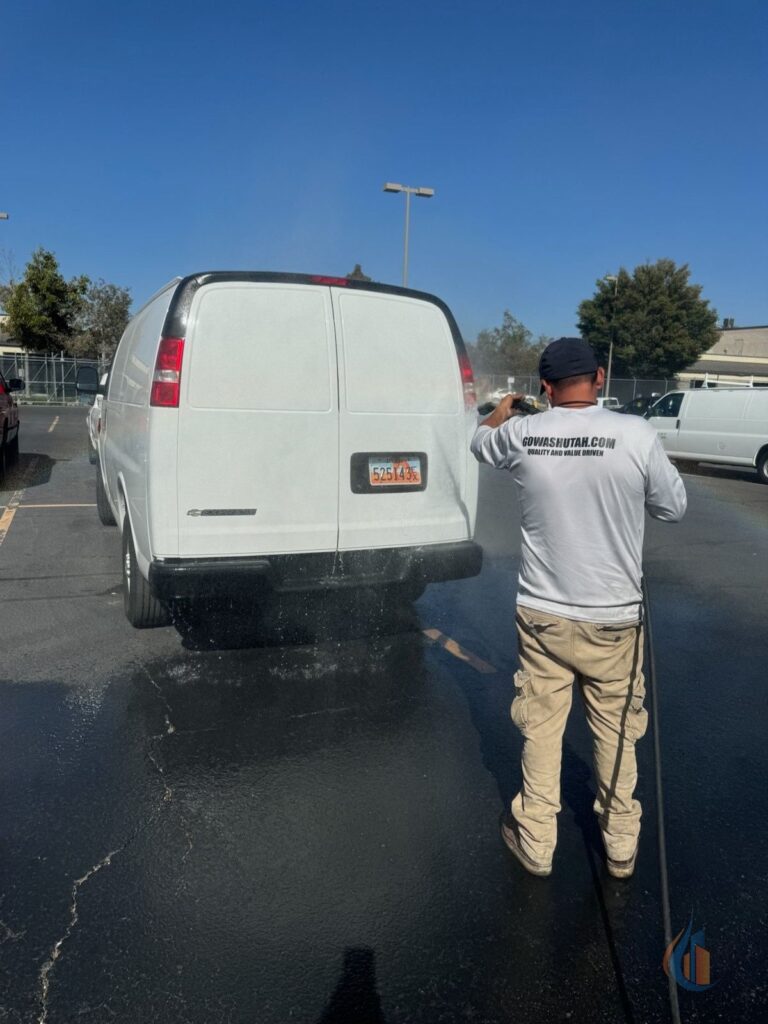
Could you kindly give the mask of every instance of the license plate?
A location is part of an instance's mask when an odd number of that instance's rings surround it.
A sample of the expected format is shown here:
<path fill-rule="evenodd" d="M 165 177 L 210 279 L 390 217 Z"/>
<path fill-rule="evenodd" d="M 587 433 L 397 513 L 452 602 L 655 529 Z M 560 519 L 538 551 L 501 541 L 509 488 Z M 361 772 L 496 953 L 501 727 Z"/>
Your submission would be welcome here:
<path fill-rule="evenodd" d="M 387 459 L 369 458 L 369 482 L 371 487 L 382 488 L 393 486 L 401 487 L 406 486 L 420 487 L 422 482 L 421 461 L 418 457 L 399 460 Z"/>

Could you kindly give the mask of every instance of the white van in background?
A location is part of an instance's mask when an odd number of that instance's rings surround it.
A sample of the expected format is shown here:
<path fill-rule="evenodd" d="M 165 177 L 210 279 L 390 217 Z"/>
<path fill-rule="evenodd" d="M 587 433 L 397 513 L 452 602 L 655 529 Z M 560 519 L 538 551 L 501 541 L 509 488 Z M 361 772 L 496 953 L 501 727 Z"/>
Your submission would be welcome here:
<path fill-rule="evenodd" d="M 413 597 L 429 582 L 473 576 L 481 570 L 482 552 L 474 542 L 479 467 L 468 449 L 476 424 L 474 381 L 464 345 L 450 310 L 434 296 L 399 288 L 327 277 L 255 272 L 210 272 L 177 279 L 154 296 L 130 322 L 117 348 L 102 406 L 97 489 L 102 522 L 116 521 L 122 529 L 125 611 L 134 627 L 165 623 L 168 603 L 218 593 L 284 591 L 362 585 L 397 585 Z"/>
<path fill-rule="evenodd" d="M 720 387 L 667 393 L 646 411 L 645 417 L 656 428 L 668 456 L 679 460 L 756 467 L 760 481 L 768 484 L 768 388 Z"/>

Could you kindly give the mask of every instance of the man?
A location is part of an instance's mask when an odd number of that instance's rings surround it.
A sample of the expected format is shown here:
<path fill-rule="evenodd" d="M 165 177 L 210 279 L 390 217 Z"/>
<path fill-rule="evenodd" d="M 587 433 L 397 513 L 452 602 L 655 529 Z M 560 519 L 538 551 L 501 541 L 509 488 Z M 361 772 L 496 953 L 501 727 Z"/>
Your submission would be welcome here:
<path fill-rule="evenodd" d="M 471 446 L 476 459 L 513 474 L 521 507 L 521 562 L 516 616 L 520 669 L 515 676 L 516 695 L 511 708 L 512 719 L 523 734 L 522 787 L 502 825 L 502 837 L 513 854 L 534 875 L 550 875 L 556 840 L 556 816 L 560 808 L 560 777 L 563 734 L 571 704 L 574 679 L 578 681 L 592 734 L 597 796 L 594 805 L 606 849 L 608 870 L 613 877 L 628 878 L 635 869 L 642 808 L 633 795 L 637 779 L 635 744 L 647 728 L 642 668 L 641 567 L 645 509 L 655 518 L 670 522 L 680 521 L 686 509 L 686 493 L 679 475 L 668 459 L 653 428 L 645 420 L 596 407 L 605 376 L 588 344 L 579 338 L 559 338 L 543 351 L 538 370 L 552 409 L 530 416 L 515 415 L 518 395 L 508 395 L 478 427 Z"/>

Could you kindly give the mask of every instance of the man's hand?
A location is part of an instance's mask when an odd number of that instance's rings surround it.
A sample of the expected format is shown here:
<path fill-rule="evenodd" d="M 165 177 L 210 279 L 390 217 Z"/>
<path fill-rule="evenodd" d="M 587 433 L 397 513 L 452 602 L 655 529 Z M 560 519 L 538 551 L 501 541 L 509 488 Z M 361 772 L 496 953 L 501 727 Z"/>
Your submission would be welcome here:
<path fill-rule="evenodd" d="M 503 397 L 491 414 L 487 418 L 482 421 L 480 425 L 496 428 L 512 417 L 519 414 L 519 410 L 515 407 L 515 403 L 525 396 L 521 393 L 510 393 Z"/>

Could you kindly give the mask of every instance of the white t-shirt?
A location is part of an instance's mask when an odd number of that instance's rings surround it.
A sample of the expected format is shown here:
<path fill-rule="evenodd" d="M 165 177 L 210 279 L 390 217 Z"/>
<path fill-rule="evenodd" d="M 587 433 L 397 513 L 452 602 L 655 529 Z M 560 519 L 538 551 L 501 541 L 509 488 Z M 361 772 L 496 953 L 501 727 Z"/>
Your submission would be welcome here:
<path fill-rule="evenodd" d="M 478 461 L 512 472 L 521 506 L 522 536 L 518 604 L 568 618 L 601 623 L 638 621 L 641 598 L 641 563 L 646 508 L 652 517 L 674 523 L 682 518 L 687 504 L 684 484 L 663 449 L 654 428 L 641 418 L 591 406 L 583 408 L 557 407 L 541 414 L 514 417 L 495 429 L 479 425 L 470 447 Z"/>

